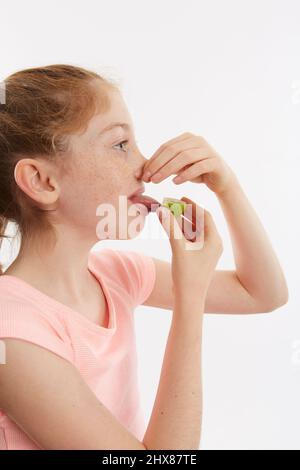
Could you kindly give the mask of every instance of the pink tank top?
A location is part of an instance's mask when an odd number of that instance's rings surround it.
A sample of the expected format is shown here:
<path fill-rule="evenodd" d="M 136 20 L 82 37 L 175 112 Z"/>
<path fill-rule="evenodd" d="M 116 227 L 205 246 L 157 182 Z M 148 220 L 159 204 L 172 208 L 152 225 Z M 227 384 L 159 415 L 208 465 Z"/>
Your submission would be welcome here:
<path fill-rule="evenodd" d="M 137 357 L 134 320 L 134 309 L 145 301 L 152 291 L 155 280 L 155 265 L 152 257 L 134 251 L 105 248 L 97 251 L 91 251 L 89 255 L 88 268 L 94 275 L 102 287 L 107 303 L 109 315 L 109 323 L 107 328 L 94 323 L 76 311 L 48 296 L 19 278 L 9 275 L 0 275 L 0 338 L 19 338 L 36 344 L 51 351 L 72 363 L 98 398 L 137 439 L 142 440 L 146 429 L 140 401 L 137 371 Z M 41 450 L 0 408 L 0 450 Z M 0 360 L 0 367 L 6 366 Z"/>

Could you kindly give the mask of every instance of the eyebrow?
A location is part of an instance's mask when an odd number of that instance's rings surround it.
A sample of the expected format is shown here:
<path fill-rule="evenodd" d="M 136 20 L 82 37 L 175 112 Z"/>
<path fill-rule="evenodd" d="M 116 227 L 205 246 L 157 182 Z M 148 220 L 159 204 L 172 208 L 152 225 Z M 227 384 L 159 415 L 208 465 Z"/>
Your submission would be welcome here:
<path fill-rule="evenodd" d="M 130 125 L 127 123 L 119 122 L 115 122 L 113 123 L 112 123 L 107 126 L 100 131 L 99 135 L 101 135 L 111 130 L 116 127 L 122 127 L 123 129 L 128 130 L 130 129 Z"/>

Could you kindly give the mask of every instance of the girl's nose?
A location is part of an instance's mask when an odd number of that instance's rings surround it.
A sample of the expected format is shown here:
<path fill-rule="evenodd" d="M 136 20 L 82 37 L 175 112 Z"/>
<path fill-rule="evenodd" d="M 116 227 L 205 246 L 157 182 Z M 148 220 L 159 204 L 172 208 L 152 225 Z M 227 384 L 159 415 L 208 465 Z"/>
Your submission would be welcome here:
<path fill-rule="evenodd" d="M 136 173 L 134 173 L 137 178 L 141 178 L 141 177 L 143 173 L 143 168 L 141 167 L 134 172 Z"/>
<path fill-rule="evenodd" d="M 140 157 L 139 166 L 135 171 L 134 173 L 135 175 L 138 179 L 142 178 L 144 170 L 145 165 L 148 160 L 149 159 L 145 158 L 143 154 L 140 154 Z"/>

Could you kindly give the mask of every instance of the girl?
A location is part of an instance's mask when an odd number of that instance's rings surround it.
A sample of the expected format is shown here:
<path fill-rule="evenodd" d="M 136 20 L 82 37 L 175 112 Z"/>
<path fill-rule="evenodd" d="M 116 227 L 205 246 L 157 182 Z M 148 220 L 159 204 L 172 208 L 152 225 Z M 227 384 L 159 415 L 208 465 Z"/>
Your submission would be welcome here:
<path fill-rule="evenodd" d="M 21 242 L 18 256 L 0 277 L 0 342 L 0 449 L 198 449 L 200 439 L 202 409 L 201 386 L 201 348 L 203 312 L 233 313 L 269 312 L 287 302 L 287 289 L 283 273 L 264 231 L 232 171 L 221 158 L 201 137 L 186 133 L 166 143 L 147 161 L 136 146 L 131 118 L 117 85 L 93 72 L 69 65 L 52 65 L 15 72 L 5 80 L 5 102 L 0 105 L 0 234 L 3 238 L 8 221 L 16 222 Z M 99 203 L 106 203 L 115 210 L 116 217 L 110 219 L 110 238 L 124 238 L 123 224 L 117 222 L 125 216 L 117 204 L 121 194 L 133 209 L 144 191 L 142 180 L 157 182 L 174 173 L 182 177 L 181 182 L 188 180 L 206 184 L 219 198 L 232 234 L 237 271 L 215 271 L 222 249 L 222 242 L 210 215 L 206 210 L 199 236 L 205 236 L 203 248 L 194 250 L 198 237 L 187 239 L 181 231 L 181 217 L 174 217 L 169 210 L 163 219 L 161 207 L 156 212 L 169 237 L 172 251 L 172 264 L 132 251 L 105 249 L 93 253 L 90 248 L 105 235 L 97 224 Z M 157 394 L 150 420 L 145 429 L 138 393 L 133 311 L 138 304 L 173 309 L 173 315 Z M 193 209 L 188 220 L 193 228 L 198 225 L 197 206 L 193 201 L 183 198 Z M 143 227 L 147 210 L 141 212 L 136 235 Z M 125 213 L 126 223 L 133 216 Z M 125 239 L 131 237 L 126 227 Z M 174 236 L 178 229 L 183 237 Z"/>

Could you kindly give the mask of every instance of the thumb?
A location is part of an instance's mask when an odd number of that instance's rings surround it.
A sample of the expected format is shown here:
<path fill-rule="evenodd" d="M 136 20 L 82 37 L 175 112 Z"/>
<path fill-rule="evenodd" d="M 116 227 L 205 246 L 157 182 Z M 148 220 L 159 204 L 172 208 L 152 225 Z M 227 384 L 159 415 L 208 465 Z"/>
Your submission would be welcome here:
<path fill-rule="evenodd" d="M 180 245 L 184 237 L 184 236 L 177 219 L 167 207 L 161 206 L 155 211 L 158 216 L 159 220 L 168 236 L 172 249 L 174 249 Z"/>

